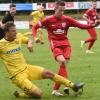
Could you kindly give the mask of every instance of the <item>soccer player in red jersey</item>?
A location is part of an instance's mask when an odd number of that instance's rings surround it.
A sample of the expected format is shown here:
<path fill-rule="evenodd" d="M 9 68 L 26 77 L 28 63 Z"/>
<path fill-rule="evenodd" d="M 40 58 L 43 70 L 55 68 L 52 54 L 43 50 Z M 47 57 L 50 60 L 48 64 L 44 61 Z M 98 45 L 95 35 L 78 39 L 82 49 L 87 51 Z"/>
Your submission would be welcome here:
<path fill-rule="evenodd" d="M 95 23 L 96 20 L 100 18 L 97 13 L 96 6 L 97 6 L 96 2 L 93 1 L 92 3 L 92 7 L 85 12 L 83 16 L 83 17 L 87 22 L 89 24 Z M 83 45 L 86 43 L 89 43 L 89 45 L 86 51 L 86 53 L 93 53 L 95 52 L 91 51 L 92 46 L 93 48 L 94 43 L 97 39 L 97 35 L 96 30 L 95 28 L 91 28 L 86 30 L 88 31 L 88 32 L 90 36 L 90 38 L 84 41 L 81 41 L 81 46 L 83 49 Z"/>
<path fill-rule="evenodd" d="M 69 27 L 77 27 L 82 29 L 86 29 L 94 27 L 97 23 L 96 24 L 94 23 L 90 25 L 91 24 L 87 25 L 81 24 L 79 22 L 72 18 L 67 16 L 63 15 L 65 8 L 65 2 L 63 1 L 57 1 L 55 5 L 55 9 L 54 7 L 55 12 L 54 14 L 43 19 L 43 20 L 36 24 L 32 27 L 32 31 L 34 38 L 35 42 L 39 42 L 39 40 L 37 37 L 36 39 L 37 29 L 43 26 L 47 29 L 48 35 L 48 39 L 50 43 L 52 52 L 54 57 L 59 64 L 59 69 L 58 74 L 66 78 L 68 78 L 68 73 L 66 69 L 66 65 L 70 59 L 71 52 L 71 48 L 70 43 L 67 36 Z M 64 95 L 59 92 L 58 92 L 60 85 L 60 84 L 55 83 L 54 88 L 54 92 L 53 90 L 52 94 L 58 96 L 62 96 Z M 68 89 L 66 88 L 65 90 L 67 91 Z"/>

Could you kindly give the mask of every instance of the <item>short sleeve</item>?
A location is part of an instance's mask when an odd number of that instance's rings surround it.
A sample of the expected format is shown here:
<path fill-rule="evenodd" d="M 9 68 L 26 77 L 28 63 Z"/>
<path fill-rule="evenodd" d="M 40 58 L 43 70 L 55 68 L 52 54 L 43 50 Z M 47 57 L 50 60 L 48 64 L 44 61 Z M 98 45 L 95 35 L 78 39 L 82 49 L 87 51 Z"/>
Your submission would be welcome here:
<path fill-rule="evenodd" d="M 21 33 L 18 33 L 18 37 L 21 41 L 22 44 L 27 44 L 29 40 L 29 38 L 28 38 Z"/>

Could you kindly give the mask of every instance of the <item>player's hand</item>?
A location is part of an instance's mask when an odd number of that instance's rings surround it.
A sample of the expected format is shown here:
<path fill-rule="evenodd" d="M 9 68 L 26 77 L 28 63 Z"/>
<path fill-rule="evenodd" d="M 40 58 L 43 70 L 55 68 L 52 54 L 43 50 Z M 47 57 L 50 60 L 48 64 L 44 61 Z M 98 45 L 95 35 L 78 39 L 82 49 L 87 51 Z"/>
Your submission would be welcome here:
<path fill-rule="evenodd" d="M 100 24 L 100 20 L 96 20 L 95 22 L 95 26 L 98 26 Z"/>
<path fill-rule="evenodd" d="M 89 21 L 90 25 L 91 24 L 95 23 L 93 21 Z"/>
<path fill-rule="evenodd" d="M 29 52 L 33 52 L 33 46 L 28 46 L 28 48 Z"/>
<path fill-rule="evenodd" d="M 36 37 L 34 39 L 35 43 L 40 43 L 40 39 Z"/>
<path fill-rule="evenodd" d="M 100 25 L 100 19 L 99 19 L 94 22 L 98 22 Z"/>
<path fill-rule="evenodd" d="M 88 20 L 89 24 L 94 24 L 94 22 L 90 20 Z"/>
<path fill-rule="evenodd" d="M 28 42 L 28 46 L 27 46 L 29 51 L 32 52 L 33 52 L 33 47 L 32 40 L 29 40 Z"/>
<path fill-rule="evenodd" d="M 100 20 L 96 20 L 95 23 L 91 24 L 94 28 L 95 27 L 99 25 L 100 24 Z"/>

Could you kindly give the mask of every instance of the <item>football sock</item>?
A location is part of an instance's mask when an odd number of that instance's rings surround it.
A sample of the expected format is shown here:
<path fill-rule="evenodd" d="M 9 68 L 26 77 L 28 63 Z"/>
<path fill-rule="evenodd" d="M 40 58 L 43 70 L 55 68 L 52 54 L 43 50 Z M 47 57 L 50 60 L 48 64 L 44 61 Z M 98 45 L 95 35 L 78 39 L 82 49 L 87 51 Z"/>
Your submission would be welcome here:
<path fill-rule="evenodd" d="M 54 85 L 54 90 L 59 90 L 60 86 L 60 84 L 56 83 Z"/>
<path fill-rule="evenodd" d="M 92 42 L 95 40 L 92 38 L 88 38 L 90 39 L 85 40 L 85 43 Z"/>
<path fill-rule="evenodd" d="M 62 77 L 68 78 L 68 76 L 65 64 L 62 64 L 60 67 L 59 71 L 59 75 L 64 76 Z M 58 90 L 60 88 L 60 84 L 56 83 L 55 82 L 54 89 L 54 90 Z"/>
<path fill-rule="evenodd" d="M 95 41 L 95 40 L 91 42 L 90 43 L 88 47 L 88 51 L 89 50 L 92 48 Z"/>
<path fill-rule="evenodd" d="M 68 87 L 72 88 L 74 84 L 75 83 L 73 83 L 67 79 L 59 75 L 55 74 L 54 73 L 54 78 L 53 76 L 52 80 L 59 84 L 62 84 L 66 86 L 67 87 Z"/>
<path fill-rule="evenodd" d="M 59 71 L 59 75 L 63 76 L 63 77 L 67 78 L 68 76 L 65 64 L 62 64 L 60 67 Z"/>
<path fill-rule="evenodd" d="M 18 97 L 23 98 L 27 98 L 32 97 L 24 93 L 20 93 L 19 92 Z"/>
<path fill-rule="evenodd" d="M 39 38 L 41 42 L 43 41 L 42 32 L 41 31 L 37 32 L 39 33 Z"/>

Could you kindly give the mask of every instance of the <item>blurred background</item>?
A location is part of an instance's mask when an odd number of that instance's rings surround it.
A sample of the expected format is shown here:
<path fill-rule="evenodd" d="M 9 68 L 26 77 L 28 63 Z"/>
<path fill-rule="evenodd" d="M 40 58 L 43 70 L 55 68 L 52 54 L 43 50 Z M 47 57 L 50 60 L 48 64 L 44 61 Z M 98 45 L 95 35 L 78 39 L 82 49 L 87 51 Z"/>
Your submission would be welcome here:
<path fill-rule="evenodd" d="M 24 23 L 26 23 L 29 24 L 31 20 L 31 15 L 30 17 L 31 12 L 37 9 L 37 5 L 39 4 L 43 6 L 45 8 L 44 11 L 45 16 L 52 14 L 53 14 L 54 4 L 55 1 L 58 1 L 56 0 L 0 0 L 0 21 L 4 15 L 9 9 L 9 5 L 10 3 L 14 3 L 16 4 L 16 8 L 17 12 L 15 16 L 15 21 L 29 21 Z M 85 10 L 91 7 L 92 2 L 89 0 L 64 0 L 66 3 L 66 7 L 65 14 L 74 18 L 78 20 L 83 20 L 82 17 Z M 100 1 L 98 0 L 97 3 L 97 9 L 99 16 L 100 14 Z M 30 25 L 26 25 L 27 28 L 29 28 L 28 26 Z"/>

